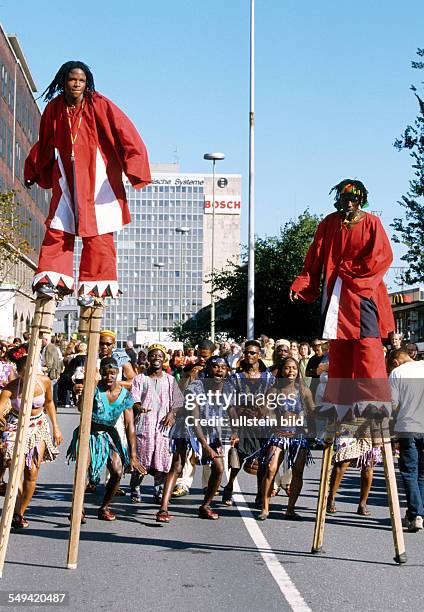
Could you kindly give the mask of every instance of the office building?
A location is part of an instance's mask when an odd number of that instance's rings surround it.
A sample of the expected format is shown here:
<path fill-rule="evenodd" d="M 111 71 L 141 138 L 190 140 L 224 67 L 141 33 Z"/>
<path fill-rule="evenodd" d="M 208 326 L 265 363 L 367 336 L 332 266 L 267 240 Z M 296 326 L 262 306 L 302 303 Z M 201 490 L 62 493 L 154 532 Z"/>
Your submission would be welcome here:
<path fill-rule="evenodd" d="M 34 303 L 32 298 L 31 281 L 42 239 L 44 235 L 44 221 L 47 214 L 50 197 L 50 193 L 35 186 L 28 190 L 24 187 L 23 172 L 25 159 L 32 145 L 37 139 L 41 113 L 34 98 L 37 89 L 23 52 L 16 36 L 6 34 L 0 25 L 0 193 L 15 191 L 15 199 L 19 204 L 19 213 L 22 223 L 28 225 L 21 230 L 30 247 L 29 254 L 20 255 L 18 263 L 12 266 L 0 264 L 0 336 L 21 335 L 30 325 Z M 10 248 L 13 249 L 13 244 L 9 244 Z"/>
<path fill-rule="evenodd" d="M 209 285 L 205 280 L 211 271 L 212 235 L 212 175 L 180 172 L 176 164 L 152 164 L 152 184 L 141 191 L 134 189 L 127 181 L 126 186 L 132 222 L 116 235 L 118 276 L 123 295 L 117 300 L 108 299 L 104 317 L 104 327 L 117 331 L 119 344 L 131 337 L 140 342 L 148 342 L 162 332 L 161 337 L 181 320 L 185 321 L 210 302 Z M 215 269 L 219 270 L 227 266 L 227 260 L 239 260 L 240 247 L 241 191 L 241 175 L 222 173 L 215 173 Z M 68 300 L 59 307 L 57 317 L 63 320 L 57 330 L 69 333 L 76 330 L 77 310 L 74 299 L 71 306 Z M 77 241 L 78 255 L 82 244 Z"/>

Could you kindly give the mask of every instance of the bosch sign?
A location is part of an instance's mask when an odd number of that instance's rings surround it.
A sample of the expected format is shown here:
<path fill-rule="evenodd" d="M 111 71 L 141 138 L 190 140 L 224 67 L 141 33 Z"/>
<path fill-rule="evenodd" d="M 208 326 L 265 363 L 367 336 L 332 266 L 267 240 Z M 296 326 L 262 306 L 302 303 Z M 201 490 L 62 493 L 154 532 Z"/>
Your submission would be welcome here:
<path fill-rule="evenodd" d="M 233 214 L 240 215 L 241 211 L 241 199 L 239 195 L 226 195 L 224 196 L 215 194 L 215 214 Z M 204 208 L 204 212 L 207 214 L 212 214 L 213 210 L 212 207 L 212 203 L 213 197 L 210 195 L 205 195 Z"/>

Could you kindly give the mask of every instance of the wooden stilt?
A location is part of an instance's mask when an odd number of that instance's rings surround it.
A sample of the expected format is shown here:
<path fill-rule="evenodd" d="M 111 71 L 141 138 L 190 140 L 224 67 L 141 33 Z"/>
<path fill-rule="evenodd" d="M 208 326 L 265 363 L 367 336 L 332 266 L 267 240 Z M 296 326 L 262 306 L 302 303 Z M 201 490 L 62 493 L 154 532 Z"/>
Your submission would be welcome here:
<path fill-rule="evenodd" d="M 67 569 L 77 569 L 78 552 L 80 533 L 81 517 L 83 509 L 89 453 L 89 441 L 91 425 L 93 398 L 97 381 L 95 376 L 99 347 L 99 340 L 103 310 L 103 304 L 85 308 L 81 307 L 79 333 L 88 336 L 87 360 L 85 367 L 84 385 L 81 403 L 81 410 L 77 457 L 74 480 L 71 516 L 71 524 L 67 558 Z"/>
<path fill-rule="evenodd" d="M 333 450 L 333 439 L 331 442 L 326 444 L 324 449 L 321 469 L 319 493 L 318 498 L 316 519 L 314 532 L 313 543 L 311 550 L 312 553 L 317 553 L 321 552 L 323 543 L 326 514 L 326 510 L 329 488 Z"/>
<path fill-rule="evenodd" d="M 380 424 L 384 470 L 391 521 L 395 553 L 394 561 L 399 564 L 403 564 L 407 562 L 407 557 L 405 547 L 398 493 L 391 442 L 388 424 L 388 419 L 383 419 Z"/>
<path fill-rule="evenodd" d="M 35 311 L 33 319 L 21 399 L 21 408 L 18 421 L 16 439 L 12 458 L 9 470 L 9 477 L 0 524 L 0 579 L 2 575 L 10 532 L 11 524 L 14 512 L 19 485 L 24 467 L 26 434 L 28 430 L 38 369 L 42 338 L 51 333 L 56 305 L 56 301 L 51 298 L 37 298 L 35 305 Z"/>

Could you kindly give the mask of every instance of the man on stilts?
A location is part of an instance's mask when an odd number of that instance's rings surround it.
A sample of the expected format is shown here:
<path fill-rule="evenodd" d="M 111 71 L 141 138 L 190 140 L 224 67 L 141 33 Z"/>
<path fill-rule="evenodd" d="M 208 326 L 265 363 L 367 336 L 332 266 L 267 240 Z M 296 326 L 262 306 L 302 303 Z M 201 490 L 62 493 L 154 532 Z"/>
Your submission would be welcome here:
<path fill-rule="evenodd" d="M 368 206 L 367 197 L 368 193 L 363 183 L 353 179 L 345 179 L 334 187 L 336 212 L 325 217 L 318 227 L 306 257 L 303 269 L 290 288 L 290 299 L 311 302 L 319 296 L 323 280 L 322 292 L 323 338 L 330 340 L 329 357 L 329 374 L 323 409 L 335 414 L 337 422 L 380 416 L 380 421 L 391 413 L 391 399 L 381 338 L 386 338 L 394 328 L 394 321 L 388 294 L 383 279 L 393 259 L 390 243 L 379 218 L 362 210 Z M 396 562 L 404 562 L 404 549 L 401 528 L 399 534 L 400 516 L 391 452 L 389 457 L 390 442 L 384 434 L 383 451 L 396 552 Z M 325 514 L 325 506 L 332 449 L 328 446 L 328 456 L 324 456 L 318 507 L 317 524 L 321 522 L 319 538 L 314 538 L 313 553 L 321 548 Z M 365 429 L 370 436 L 370 419 Z"/>
<path fill-rule="evenodd" d="M 48 103 L 42 115 L 38 142 L 33 146 L 25 163 L 25 183 L 28 188 L 35 183 L 45 189 L 52 189 L 52 197 L 46 224 L 47 228 L 40 253 L 38 267 L 33 280 L 33 288 L 39 296 L 62 296 L 74 292 L 73 253 L 75 235 L 81 236 L 83 243 L 80 265 L 78 293 L 80 305 L 91 306 L 95 297 L 117 297 L 119 293 L 116 268 L 116 254 L 112 234 L 131 221 L 121 174 L 125 173 L 133 187 L 140 189 L 151 182 L 147 151 L 135 127 L 122 111 L 104 96 L 95 91 L 94 78 L 88 66 L 81 61 L 70 61 L 63 64 L 44 93 Z"/>

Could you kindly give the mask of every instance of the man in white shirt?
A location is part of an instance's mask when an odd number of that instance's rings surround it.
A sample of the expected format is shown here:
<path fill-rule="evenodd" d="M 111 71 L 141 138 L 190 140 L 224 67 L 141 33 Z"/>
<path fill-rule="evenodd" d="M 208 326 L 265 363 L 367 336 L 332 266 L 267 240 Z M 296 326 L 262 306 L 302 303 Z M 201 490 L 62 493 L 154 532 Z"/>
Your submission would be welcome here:
<path fill-rule="evenodd" d="M 424 361 L 413 361 L 405 349 L 399 348 L 391 352 L 388 361 L 388 366 L 390 373 L 389 380 L 391 388 L 393 405 L 398 410 L 394 430 L 400 446 L 399 468 L 403 481 L 407 502 L 407 510 L 408 530 L 414 532 L 423 528 L 424 505 Z"/>

